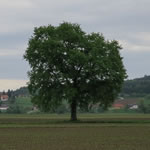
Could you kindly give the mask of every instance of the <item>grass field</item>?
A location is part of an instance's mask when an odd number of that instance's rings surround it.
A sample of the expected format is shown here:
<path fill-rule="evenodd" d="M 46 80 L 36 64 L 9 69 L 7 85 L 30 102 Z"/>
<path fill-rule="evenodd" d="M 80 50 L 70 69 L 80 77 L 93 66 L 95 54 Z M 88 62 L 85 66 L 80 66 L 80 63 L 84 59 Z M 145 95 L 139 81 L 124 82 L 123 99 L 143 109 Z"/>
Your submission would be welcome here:
<path fill-rule="evenodd" d="M 54 115 L 44 114 L 42 115 L 0 115 L 0 150 L 150 150 L 150 115 L 136 114 L 89 114 L 85 114 L 79 115 L 79 121 L 75 123 L 73 122 L 69 122 L 69 115 Z"/>

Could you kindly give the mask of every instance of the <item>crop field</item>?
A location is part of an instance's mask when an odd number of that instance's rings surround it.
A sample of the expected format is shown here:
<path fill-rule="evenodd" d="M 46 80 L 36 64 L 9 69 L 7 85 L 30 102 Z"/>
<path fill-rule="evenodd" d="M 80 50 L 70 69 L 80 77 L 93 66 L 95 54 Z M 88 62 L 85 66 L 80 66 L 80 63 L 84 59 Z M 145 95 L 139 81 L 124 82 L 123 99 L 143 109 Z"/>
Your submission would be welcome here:
<path fill-rule="evenodd" d="M 69 122 L 69 115 L 54 115 L 44 114 L 42 115 L 0 115 L 0 150 L 150 150 L 150 115 L 136 114 L 89 114 L 85 114 L 79 115 L 79 122 Z"/>

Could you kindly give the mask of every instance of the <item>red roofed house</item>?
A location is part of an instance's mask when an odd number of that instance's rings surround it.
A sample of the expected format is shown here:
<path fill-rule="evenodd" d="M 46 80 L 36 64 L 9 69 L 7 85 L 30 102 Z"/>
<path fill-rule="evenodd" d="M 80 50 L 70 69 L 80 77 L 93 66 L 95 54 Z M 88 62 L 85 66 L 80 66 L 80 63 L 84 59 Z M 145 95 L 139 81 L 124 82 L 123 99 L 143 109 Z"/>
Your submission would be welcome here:
<path fill-rule="evenodd" d="M 9 97 L 7 96 L 9 95 L 0 95 L 0 100 L 3 101 L 7 101 Z"/>
<path fill-rule="evenodd" d="M 115 109 L 121 109 L 125 107 L 125 105 L 121 104 L 116 104 L 118 103 L 114 104 L 111 106 Z"/>

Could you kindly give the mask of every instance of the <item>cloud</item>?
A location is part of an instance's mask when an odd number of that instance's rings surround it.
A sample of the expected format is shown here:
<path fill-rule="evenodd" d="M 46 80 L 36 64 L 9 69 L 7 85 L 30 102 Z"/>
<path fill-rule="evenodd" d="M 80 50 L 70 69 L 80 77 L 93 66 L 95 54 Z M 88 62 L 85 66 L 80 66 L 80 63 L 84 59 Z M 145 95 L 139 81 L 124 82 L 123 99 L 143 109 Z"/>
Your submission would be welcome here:
<path fill-rule="evenodd" d="M 124 57 L 123 60 L 126 70 L 127 68 L 127 73 L 129 77 L 129 79 L 137 78 L 139 77 L 143 77 L 145 75 L 150 75 L 149 65 L 150 63 L 150 59 L 149 61 L 150 55 L 150 51 L 135 51 L 137 52 L 133 51 L 123 50 L 122 49 L 121 54 Z"/>
<path fill-rule="evenodd" d="M 148 70 L 150 62 L 149 56 L 150 48 L 150 30 L 149 26 L 150 22 L 149 16 L 150 12 L 150 0 L 116 0 L 114 1 L 106 0 L 54 0 L 56 1 L 50 0 L 12 0 L 14 1 L 6 0 L 0 0 L 0 16 L 1 20 L 0 37 L 0 70 L 3 70 L 0 73 L 0 79 L 14 79 L 27 80 L 27 72 L 29 68 L 28 64 L 23 60 L 23 55 L 26 49 L 28 41 L 31 36 L 33 32 L 34 27 L 38 27 L 42 25 L 46 25 L 51 24 L 55 26 L 64 21 L 67 21 L 80 24 L 82 29 L 88 33 L 93 32 L 98 32 L 103 33 L 106 38 L 111 40 L 114 39 L 119 41 L 123 48 L 121 53 L 124 58 L 124 62 L 129 74 L 131 78 L 135 76 L 135 77 L 150 73 Z"/>
<path fill-rule="evenodd" d="M 13 0 L 13 2 L 10 2 L 10 0 L 1 0 L 0 3 L 0 5 L 1 3 L 0 8 L 5 8 L 6 6 L 9 10 L 9 8 L 13 8 L 15 9 L 18 8 L 16 9 L 21 8 L 19 9 L 23 8 L 27 8 L 32 6 L 32 1 L 30 0 Z"/>
<path fill-rule="evenodd" d="M 145 45 L 149 45 L 150 47 L 150 32 L 137 32 L 136 34 L 132 34 L 131 37 L 131 38 L 136 40 L 138 43 Z"/>
<path fill-rule="evenodd" d="M 3 56 L 0 56 L 0 79 L 18 79 L 23 80 L 21 79 L 26 80 L 27 78 L 27 71 L 29 70 L 29 66 L 27 62 L 24 61 L 26 60 L 24 60 L 22 55 L 7 55 Z"/>
<path fill-rule="evenodd" d="M 15 55 L 19 56 L 17 55 L 22 55 L 22 52 L 15 50 L 11 50 L 7 49 L 3 50 L 4 49 L 1 50 L 0 48 L 0 57 L 4 56 L 2 57 L 7 56 L 17 56 Z"/>
<path fill-rule="evenodd" d="M 92 0 L 94 1 L 88 0 L 75 0 L 77 1 L 69 0 L 60 0 L 62 1 L 56 0 L 55 1 L 49 0 L 42 0 L 44 1 L 39 0 L 33 1 L 35 0 L 16 0 L 12 3 L 4 0 L 0 4 L 2 13 L 0 13 L 0 17 L 3 18 L 2 24 L 1 26 L 6 30 L 1 30 L 7 32 L 7 28 L 9 32 L 20 30 L 20 28 L 23 30 L 31 30 L 35 26 L 46 24 L 57 24 L 63 21 L 68 21 L 75 22 L 81 24 L 86 27 L 87 25 L 87 30 L 90 30 L 89 26 L 95 28 L 98 32 L 101 29 L 108 30 L 113 28 L 115 30 L 121 29 L 135 30 L 139 30 L 140 26 L 147 26 L 147 30 L 149 28 L 148 24 L 146 25 L 145 22 L 150 22 L 148 18 L 150 11 L 149 6 L 150 2 L 146 0 L 141 1 L 137 0 L 136 1 L 132 0 L 122 1 L 124 0 L 109 1 L 111 0 Z"/>
<path fill-rule="evenodd" d="M 23 86 L 27 86 L 27 84 L 28 80 L 19 80 L 5 79 L 0 79 L 0 91 L 4 91 L 2 90 L 8 91 L 6 90 L 10 89 L 14 90 L 19 88 Z"/>
<path fill-rule="evenodd" d="M 135 44 L 128 41 L 119 41 L 121 45 L 125 50 L 130 51 L 136 51 L 134 52 L 139 51 L 143 52 L 146 51 L 150 51 L 150 43 L 149 45 Z"/>

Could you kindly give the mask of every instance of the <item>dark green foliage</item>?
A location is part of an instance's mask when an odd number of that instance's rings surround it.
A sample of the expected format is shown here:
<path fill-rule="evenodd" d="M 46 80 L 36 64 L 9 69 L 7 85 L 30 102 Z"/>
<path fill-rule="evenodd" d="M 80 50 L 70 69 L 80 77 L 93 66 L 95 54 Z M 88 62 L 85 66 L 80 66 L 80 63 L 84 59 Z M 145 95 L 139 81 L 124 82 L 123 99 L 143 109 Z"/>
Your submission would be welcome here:
<path fill-rule="evenodd" d="M 55 112 L 59 114 L 63 114 L 68 112 L 68 110 L 65 104 L 63 104 L 58 107 L 57 108 Z"/>
<path fill-rule="evenodd" d="M 13 91 L 9 89 L 8 88 L 7 94 L 9 98 L 13 96 Z"/>
<path fill-rule="evenodd" d="M 24 87 L 22 87 L 14 91 L 12 91 L 12 95 L 17 97 L 20 96 L 29 96 L 29 92 L 28 88 Z"/>
<path fill-rule="evenodd" d="M 142 97 L 146 95 L 150 94 L 150 76 L 144 76 L 143 78 L 139 78 L 131 80 L 129 80 L 125 81 L 122 89 L 121 95 L 126 96 L 132 96 L 137 97 L 137 96 L 141 97 L 142 95 Z"/>
<path fill-rule="evenodd" d="M 14 97 L 16 96 L 13 96 L 9 97 L 9 103 L 11 104 L 15 103 L 16 98 Z"/>
<path fill-rule="evenodd" d="M 24 113 L 24 112 L 23 108 L 17 105 L 13 104 L 14 105 L 10 105 L 6 112 L 6 113 L 15 114 L 19 114 Z"/>
<path fill-rule="evenodd" d="M 143 99 L 141 102 L 140 100 L 139 107 L 138 111 L 145 114 L 146 113 L 150 113 L 150 104 L 146 104 L 146 102 L 145 104 L 146 100 L 144 101 Z"/>
<path fill-rule="evenodd" d="M 147 101 L 149 101 L 150 103 L 150 94 L 149 94 L 144 97 Z"/>
<path fill-rule="evenodd" d="M 93 104 L 100 103 L 102 107 L 107 107 L 113 102 L 121 88 L 123 82 L 126 75 L 125 71 L 119 51 L 121 48 L 117 41 L 106 41 L 102 34 L 96 33 L 87 34 L 82 30 L 78 24 L 73 24 L 65 22 L 56 27 L 50 25 L 37 28 L 35 28 L 33 36 L 30 38 L 28 47 L 24 56 L 25 59 L 29 62 L 31 69 L 29 73 L 30 80 L 29 85 L 29 89 L 33 97 L 32 101 L 40 108 L 46 111 L 48 111 L 60 105 L 65 98 L 70 105 L 71 111 L 71 120 L 77 120 L 76 113 L 77 107 L 83 108 L 88 106 L 88 104 Z"/>
<path fill-rule="evenodd" d="M 21 97 L 17 98 L 14 99 L 12 97 L 9 102 L 9 106 L 8 104 L 9 107 L 7 111 L 7 113 L 15 113 L 13 114 L 27 113 L 33 109 L 33 103 L 32 105 L 31 101 L 29 97 Z"/>
<path fill-rule="evenodd" d="M 30 107 L 25 107 L 15 103 L 13 104 L 11 104 L 7 110 L 6 113 L 15 114 L 23 114 L 28 112 L 32 110 L 32 108 Z"/>
<path fill-rule="evenodd" d="M 98 113 L 102 113 L 105 112 L 104 108 L 102 107 L 98 107 L 98 110 L 97 108 Z"/>

